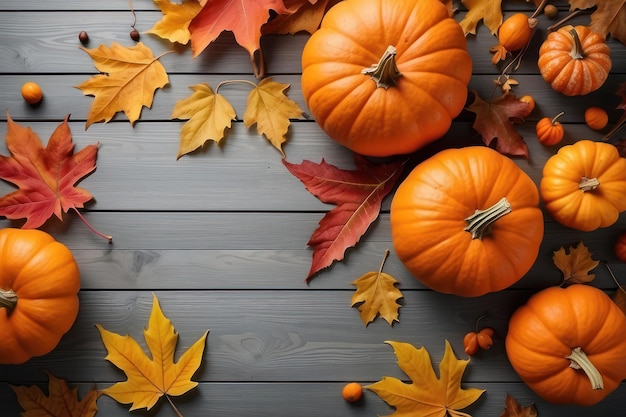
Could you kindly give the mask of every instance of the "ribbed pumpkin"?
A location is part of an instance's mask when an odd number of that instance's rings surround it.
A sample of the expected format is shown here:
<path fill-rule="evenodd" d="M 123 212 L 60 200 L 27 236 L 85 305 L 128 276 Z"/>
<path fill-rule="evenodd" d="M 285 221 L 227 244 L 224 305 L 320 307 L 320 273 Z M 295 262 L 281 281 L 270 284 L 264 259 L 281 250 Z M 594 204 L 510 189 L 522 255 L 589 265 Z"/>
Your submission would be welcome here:
<path fill-rule="evenodd" d="M 539 50 L 538 67 L 544 80 L 550 84 L 553 89 L 567 96 L 585 95 L 600 88 L 606 80 L 612 65 L 610 54 L 610 49 L 603 36 L 590 30 L 589 27 L 580 25 L 575 27 L 568 25 L 562 27 L 556 31 L 549 33 Z"/>
<path fill-rule="evenodd" d="M 20 364 L 35 356 L 40 356 L 48 353 L 56 347 L 62 337 L 72 326 L 78 313 L 79 303 L 77 294 L 80 288 L 79 269 L 72 254 L 68 248 L 43 231 L 22 229 L 7 228 L 0 230 L 0 331 L 2 338 L 0 345 L 0 364 Z"/>
<path fill-rule="evenodd" d="M 574 284 L 566 288 L 550 287 L 535 294 L 511 316 L 505 343 L 507 354 L 512 366 L 524 382 L 543 399 L 553 403 L 589 406 L 600 401 L 616 388 L 626 377 L 626 316 L 603 291 L 586 284 Z"/>
<path fill-rule="evenodd" d="M 590 231 L 613 225 L 618 219 L 620 213 L 626 210 L 626 159 L 621 158 L 616 147 L 607 143 L 588 140 L 579 140 L 573 144 L 561 147 L 557 153 L 549 158 L 543 169 L 543 175 L 540 185 L 540 191 L 546 210 L 556 221 L 565 226 L 582 231 Z"/>
<path fill-rule="evenodd" d="M 385 156 L 410 153 L 439 138 L 447 132 L 453 120 L 463 109 L 467 96 L 467 87 L 472 71 L 472 61 L 467 51 L 465 37 L 458 23 L 450 17 L 445 6 L 437 0 L 344 0 L 331 8 L 326 14 L 319 29 L 308 40 L 302 53 L 302 91 L 311 114 L 329 137 L 357 153 L 370 156 Z"/>
<path fill-rule="evenodd" d="M 464 296 L 477 296 L 507 288 L 521 278 L 531 267 L 536 259 L 543 237 L 544 225 L 542 211 L 538 208 L 539 194 L 533 180 L 511 160 L 490 148 L 481 146 L 472 146 L 458 149 L 448 149 L 440 152 L 416 166 L 398 188 L 392 201 L 390 215 L 392 239 L 396 254 L 410 272 L 420 281 L 436 291 Z"/>

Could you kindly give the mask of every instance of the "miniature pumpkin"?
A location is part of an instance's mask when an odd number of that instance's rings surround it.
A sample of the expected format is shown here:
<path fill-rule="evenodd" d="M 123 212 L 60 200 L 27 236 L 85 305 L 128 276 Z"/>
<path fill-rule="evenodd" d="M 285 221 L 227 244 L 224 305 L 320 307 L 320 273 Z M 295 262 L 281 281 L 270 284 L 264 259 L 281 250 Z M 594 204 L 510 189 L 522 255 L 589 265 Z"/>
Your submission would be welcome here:
<path fill-rule="evenodd" d="M 511 364 L 522 380 L 536 393 L 546 401 L 559 404 L 592 405 L 600 401 L 616 388 L 626 376 L 626 316 L 619 308 L 603 291 L 585 284 L 574 284 L 566 288 L 550 287 L 535 294 L 512 315 L 505 341 L 506 351 Z"/>
<path fill-rule="evenodd" d="M 536 127 L 536 134 L 539 141 L 541 143 L 544 145 L 549 146 L 557 144 L 563 139 L 564 135 L 564 127 L 557 119 L 565 113 L 561 112 L 553 118 L 546 117 L 542 118 L 537 122 Z"/>
<path fill-rule="evenodd" d="M 439 138 L 447 132 L 453 119 L 463 110 L 467 96 L 467 87 L 472 73 L 472 62 L 466 47 L 466 40 L 460 25 L 450 17 L 445 6 L 439 0 L 345 0 L 332 7 L 326 14 L 319 29 L 309 38 L 302 52 L 302 91 L 311 114 L 329 137 L 357 153 L 370 156 L 385 156 L 410 153 Z"/>
<path fill-rule="evenodd" d="M 9 364 L 20 364 L 35 356 L 40 356 L 48 353 L 56 347 L 61 338 L 73 324 L 78 312 L 79 302 L 77 294 L 80 288 L 79 269 L 70 250 L 47 233 L 37 230 L 7 228 L 0 230 L 0 331 L 3 339 L 0 345 L 0 363 Z"/>
<path fill-rule="evenodd" d="M 616 222 L 620 213 L 626 209 L 626 159 L 621 158 L 616 147 L 607 143 L 588 140 L 580 140 L 574 144 L 561 147 L 557 153 L 549 158 L 543 169 L 543 176 L 540 183 L 540 191 L 546 210 L 556 221 L 565 226 L 582 231 L 590 231 L 610 226 Z"/>
<path fill-rule="evenodd" d="M 539 21 L 535 18 L 530 18 L 524 13 L 519 12 L 512 15 L 505 20 L 500 26 L 498 30 L 498 45 L 491 48 L 491 52 L 496 52 L 491 62 L 496 64 L 500 61 L 505 59 L 509 52 L 517 51 L 522 49 L 529 43 L 535 29 Z"/>
<path fill-rule="evenodd" d="M 606 80 L 612 65 L 610 54 L 610 49 L 602 35 L 592 31 L 586 26 L 579 25 L 575 27 L 568 25 L 562 27 L 556 31 L 549 33 L 539 50 L 538 66 L 543 79 L 550 84 L 554 90 L 568 96 L 584 95 L 596 90 L 602 86 Z"/>
<path fill-rule="evenodd" d="M 614 243 L 614 252 L 619 261 L 626 263 L 626 232 L 621 232 L 616 239 Z"/>
<path fill-rule="evenodd" d="M 537 257 L 544 230 L 543 214 L 538 207 L 539 193 L 532 179 L 510 159 L 490 148 L 481 146 L 471 146 L 458 149 L 448 149 L 438 153 L 416 166 L 398 188 L 392 201 L 390 212 L 392 240 L 397 256 L 418 280 L 436 291 L 470 297 L 501 290 L 515 283 L 530 269 Z"/>

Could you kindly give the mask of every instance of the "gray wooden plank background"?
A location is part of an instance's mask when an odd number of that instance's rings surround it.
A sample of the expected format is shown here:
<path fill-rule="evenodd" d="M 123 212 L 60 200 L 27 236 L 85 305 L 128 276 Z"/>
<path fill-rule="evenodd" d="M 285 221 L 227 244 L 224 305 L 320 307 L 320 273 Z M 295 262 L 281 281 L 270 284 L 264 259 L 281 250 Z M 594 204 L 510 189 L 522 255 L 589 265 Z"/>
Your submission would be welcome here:
<path fill-rule="evenodd" d="M 203 365 L 195 376 L 201 385 L 181 398 L 174 398 L 184 416 L 377 416 L 394 412 L 372 392 L 364 392 L 364 401 L 350 406 L 340 396 L 341 387 L 349 380 L 369 384 L 387 375 L 405 379 L 386 340 L 399 340 L 427 347 L 436 366 L 443 354 L 444 340 L 449 340 L 458 356 L 462 358 L 462 338 L 480 315 L 487 314 L 484 324 L 496 329 L 495 347 L 472 358 L 463 385 L 486 389 L 487 393 L 466 411 L 475 416 L 500 416 L 507 392 L 525 404 L 536 402 L 541 416 L 617 416 L 626 405 L 626 383 L 594 408 L 558 406 L 543 402 L 521 382 L 507 362 L 503 341 L 511 312 L 538 289 L 559 283 L 561 278 L 550 257 L 555 249 L 582 241 L 620 277 L 626 277 L 626 268 L 613 255 L 613 241 L 626 226 L 626 215 L 609 229 L 585 233 L 561 227 L 546 215 L 546 230 L 539 256 L 532 270 L 510 289 L 471 300 L 431 292 L 409 275 L 392 251 L 384 270 L 397 278 L 403 295 L 400 322 L 391 327 L 380 318 L 365 328 L 356 309 L 350 307 L 354 279 L 378 267 L 385 249 L 392 249 L 389 228 L 389 197 L 384 201 L 382 213 L 357 246 L 347 251 L 345 260 L 318 274 L 308 286 L 304 281 L 312 258 L 306 242 L 329 206 L 315 199 L 283 166 L 280 153 L 241 120 L 248 91 L 244 85 L 222 90 L 240 116 L 220 147 L 213 144 L 202 151 L 176 159 L 181 121 L 170 120 L 174 102 L 189 95 L 188 85 L 205 82 L 214 86 L 226 79 L 253 79 L 247 53 L 226 32 L 195 60 L 183 46 L 160 58 L 170 77 L 170 85 L 156 92 L 153 108 L 143 110 L 141 119 L 132 127 L 123 114 L 84 129 L 91 99 L 74 87 L 97 72 L 87 54 L 79 49 L 78 31 L 88 30 L 91 47 L 114 42 L 132 46 L 128 33 L 133 19 L 127 0 L 101 2 L 69 0 L 37 1 L 3 0 L 0 9 L 0 135 L 5 136 L 7 111 L 16 122 L 32 127 L 44 141 L 68 113 L 76 149 L 99 142 L 98 170 L 80 183 L 96 197 L 83 212 L 92 225 L 115 238 L 111 246 L 89 232 L 72 212 L 61 222 L 53 218 L 42 227 L 73 250 L 82 272 L 81 308 L 77 322 L 52 353 L 19 366 L 0 366 L 0 403 L 3 416 L 18 416 L 21 410 L 8 384 L 46 386 L 46 370 L 80 388 L 81 395 L 94 385 L 102 389 L 126 377 L 103 358 L 106 353 L 94 324 L 134 337 L 142 344 L 154 292 L 180 335 L 179 353 L 191 345 L 206 330 L 210 330 Z M 539 145 L 534 134 L 534 121 L 565 111 L 566 144 L 584 138 L 599 140 L 606 131 L 592 132 L 582 121 L 586 106 L 597 105 L 607 109 L 612 124 L 619 118 L 617 86 L 626 80 L 626 47 L 611 38 L 613 73 L 602 89 L 582 99 L 565 97 L 551 90 L 537 74 L 536 53 L 550 21 L 540 16 L 540 27 L 522 64 L 513 77 L 521 82 L 514 93 L 533 95 L 539 106 L 518 130 L 529 144 L 530 159 L 514 159 L 538 184 L 543 164 L 557 149 Z M 323 159 L 344 169 L 353 169 L 353 154 L 331 141 L 310 118 L 293 120 L 285 150 L 288 162 Z M 263 37 L 268 76 L 290 85 L 288 96 L 307 110 L 301 93 L 299 54 L 309 35 L 299 34 Z M 502 69 L 490 63 L 494 37 L 481 25 L 476 36 L 467 37 L 474 68 L 470 88 L 487 98 L 493 93 L 493 80 Z M 445 137 L 417 153 L 418 161 L 446 147 L 482 144 L 472 126 L 473 114 L 463 111 Z M 145 31 L 161 17 L 152 0 L 133 0 L 139 31 Z M 44 89 L 45 99 L 36 109 L 26 104 L 18 93 L 22 82 L 37 81 Z M 98 401 L 99 415 L 114 417 L 128 415 L 128 408 L 104 396 Z M 616 288 L 605 266 L 597 267 L 595 284 L 610 293 Z M 173 49 L 169 43 L 144 33 L 141 40 L 157 54 Z M 504 0 L 506 14 L 533 9 L 526 1 Z M 169 417 L 176 415 L 164 401 L 150 412 L 139 411 L 140 415 Z M 0 219 L 0 227 L 19 227 L 22 222 Z M 13 185 L 1 182 L 0 193 L 11 192 Z M 558 1 L 561 16 L 566 14 L 568 3 Z M 585 24 L 590 17 L 582 15 L 573 22 Z M 8 154 L 2 143 L 0 153 Z"/>

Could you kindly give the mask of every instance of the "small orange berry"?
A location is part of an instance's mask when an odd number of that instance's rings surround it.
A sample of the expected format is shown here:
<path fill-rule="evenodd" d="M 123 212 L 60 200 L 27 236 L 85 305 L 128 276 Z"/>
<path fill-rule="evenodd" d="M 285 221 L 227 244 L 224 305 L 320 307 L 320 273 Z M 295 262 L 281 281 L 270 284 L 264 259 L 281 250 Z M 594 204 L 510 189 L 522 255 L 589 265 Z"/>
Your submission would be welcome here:
<path fill-rule="evenodd" d="M 477 337 L 477 333 L 473 331 L 466 333 L 463 340 L 464 350 L 467 355 L 472 356 L 478 352 L 479 348 Z"/>
<path fill-rule="evenodd" d="M 477 334 L 476 338 L 479 345 L 481 349 L 485 350 L 490 349 L 493 344 L 493 340 L 494 330 L 488 327 L 484 327 Z"/>
<path fill-rule="evenodd" d="M 41 88 L 37 83 L 33 82 L 27 82 L 22 85 L 21 89 L 21 93 L 25 101 L 33 105 L 38 103 L 43 99 L 43 94 Z"/>
<path fill-rule="evenodd" d="M 608 116 L 607 112 L 603 109 L 599 107 L 590 107 L 586 109 L 584 115 L 585 123 L 592 129 L 596 130 L 600 130 L 604 128 L 608 123 Z"/>
<path fill-rule="evenodd" d="M 362 386 L 358 383 L 352 382 L 347 384 L 343 388 L 342 393 L 342 397 L 347 401 L 352 403 L 357 401 L 361 398 L 362 394 Z"/>

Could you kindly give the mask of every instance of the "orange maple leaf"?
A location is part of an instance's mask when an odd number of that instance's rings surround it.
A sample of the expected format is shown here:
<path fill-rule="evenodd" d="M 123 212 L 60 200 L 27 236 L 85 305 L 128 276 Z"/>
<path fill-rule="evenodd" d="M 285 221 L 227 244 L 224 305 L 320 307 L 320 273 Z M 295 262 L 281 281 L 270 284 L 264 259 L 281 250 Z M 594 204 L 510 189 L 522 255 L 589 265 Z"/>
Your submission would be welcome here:
<path fill-rule="evenodd" d="M 468 407 L 480 398 L 484 390 L 473 388 L 465 389 L 461 388 L 461 379 L 470 360 L 460 360 L 456 358 L 448 341 L 446 339 L 444 356 L 439 366 L 439 378 L 434 372 L 428 351 L 423 347 L 418 349 L 409 343 L 387 341 L 393 348 L 397 358 L 398 365 L 413 382 L 407 383 L 393 377 L 385 377 L 380 381 L 364 387 L 374 392 L 389 405 L 396 408 L 395 412 L 387 417 L 414 416 L 447 417 L 471 417 L 469 414 L 457 411 Z"/>
<path fill-rule="evenodd" d="M 486 27 L 490 30 L 491 34 L 495 35 L 503 20 L 501 4 L 502 0 L 461 0 L 463 4 L 468 10 L 464 17 L 459 23 L 465 34 L 476 34 L 478 23 L 482 20 Z"/>
<path fill-rule="evenodd" d="M 343 0 L 319 0 L 315 1 L 301 0 L 284 0 L 290 10 L 295 10 L 293 13 L 278 15 L 262 26 L 262 34 L 294 34 L 300 32 L 306 32 L 311 34 L 318 29 L 322 19 L 328 9 Z"/>
<path fill-rule="evenodd" d="M 43 416 L 54 417 L 92 417 L 96 414 L 98 410 L 96 402 L 101 393 L 93 387 L 80 401 L 78 398 L 78 388 L 70 389 L 66 381 L 58 378 L 47 372 L 49 379 L 48 397 L 38 386 L 11 386 L 17 397 L 18 402 L 25 411 L 20 415 L 23 417 L 39 417 Z"/>
<path fill-rule="evenodd" d="M 158 60 L 160 56 L 155 57 L 150 49 L 141 42 L 132 47 L 125 47 L 117 43 L 113 42 L 110 48 L 105 45 L 92 49 L 81 48 L 92 58 L 96 67 L 102 73 L 92 77 L 76 87 L 86 95 L 95 95 L 86 123 L 86 129 L 93 123 L 102 121 L 107 122 L 118 112 L 124 112 L 132 125 L 139 118 L 143 107 L 151 108 L 155 90 L 163 87 L 169 83 L 168 75 L 163 66 Z"/>
<path fill-rule="evenodd" d="M 536 406 L 533 402 L 530 406 L 522 406 L 514 397 L 507 393 L 505 401 L 505 407 L 504 412 L 499 417 L 537 417 L 538 414 Z"/>
<path fill-rule="evenodd" d="M 201 9 L 201 5 L 197 0 L 185 1 L 182 3 L 172 3 L 167 0 L 154 0 L 155 4 L 160 8 L 163 14 L 163 18 L 147 31 L 171 42 L 176 42 L 184 45 L 188 43 L 190 39 L 190 33 L 188 28 L 191 21 Z"/>
<path fill-rule="evenodd" d="M 171 322 L 162 312 L 157 297 L 153 294 L 153 305 L 149 320 L 148 327 L 144 331 L 144 337 L 152 357 L 146 355 L 139 344 L 129 335 L 123 336 L 106 330 L 100 325 L 96 324 L 108 353 L 106 359 L 124 371 L 128 377 L 127 381 L 119 382 L 108 388 L 104 389 L 102 393 L 124 404 L 132 403 L 130 411 L 141 408 L 151 409 L 162 396 L 180 396 L 195 387 L 199 384 L 191 379 L 201 364 L 208 330 L 179 358 L 178 362 L 174 362 L 175 348 L 178 340 L 178 336 Z M 171 399 L 169 404 L 176 409 Z"/>
<path fill-rule="evenodd" d="M 22 228 L 37 228 L 42 225 L 53 215 L 63 221 L 62 214 L 72 208 L 91 231 L 111 241 L 111 237 L 103 235 L 92 228 L 77 209 L 84 207 L 84 203 L 92 199 L 92 195 L 85 189 L 76 187 L 75 184 L 95 170 L 98 145 L 90 145 L 75 153 L 68 121 L 69 114 L 55 130 L 44 148 L 38 135 L 30 128 L 25 128 L 15 123 L 7 111 L 7 122 L 8 130 L 5 138 L 10 157 L 0 155 L 0 177 L 20 188 L 0 198 L 0 215 L 10 219 L 27 218 Z"/>
<path fill-rule="evenodd" d="M 529 104 L 516 99 L 514 95 L 510 93 L 506 93 L 490 101 L 486 101 L 480 97 L 476 91 L 473 90 L 474 100 L 466 109 L 476 114 L 473 128 L 480 133 L 483 141 L 488 146 L 495 144 L 495 149 L 499 152 L 506 155 L 521 156 L 528 157 L 528 148 L 523 138 L 514 127 L 514 123 L 519 123 L 530 114 Z"/>
<path fill-rule="evenodd" d="M 569 246 L 569 253 L 562 247 L 553 253 L 553 261 L 555 265 L 563 274 L 563 284 L 584 283 L 591 282 L 596 276 L 589 272 L 598 266 L 599 261 L 592 259 L 592 254 L 582 241 L 575 245 Z"/>
<path fill-rule="evenodd" d="M 207 3 L 193 20 L 189 26 L 193 56 L 197 56 L 224 31 L 229 31 L 233 32 L 236 42 L 248 51 L 255 76 L 261 78 L 264 72 L 263 58 L 260 50 L 261 26 L 267 22 L 270 16 L 270 9 L 279 15 L 291 12 L 284 4 L 282 0 L 246 0 L 242 1 L 230 0 L 212 0 Z"/>
<path fill-rule="evenodd" d="M 366 326 L 374 320 L 379 315 L 390 325 L 397 321 L 398 323 L 398 312 L 401 305 L 397 301 L 404 296 L 396 286 L 398 281 L 390 275 L 382 271 L 384 263 L 389 254 L 389 250 L 386 250 L 384 258 L 378 271 L 372 271 L 368 272 L 351 283 L 358 287 L 351 299 L 351 306 L 358 308 L 362 320 Z"/>

